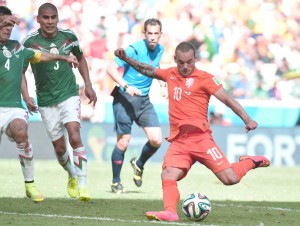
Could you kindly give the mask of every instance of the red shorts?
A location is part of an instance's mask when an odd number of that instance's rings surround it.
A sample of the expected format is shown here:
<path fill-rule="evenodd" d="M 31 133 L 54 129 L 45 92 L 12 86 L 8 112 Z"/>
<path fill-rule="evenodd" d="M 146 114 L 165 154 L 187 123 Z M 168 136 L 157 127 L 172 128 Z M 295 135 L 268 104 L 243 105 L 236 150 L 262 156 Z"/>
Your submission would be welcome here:
<path fill-rule="evenodd" d="M 216 144 L 213 139 L 210 133 L 205 133 L 197 131 L 198 132 L 188 133 L 180 135 L 172 141 L 165 155 L 163 165 L 163 169 L 169 166 L 183 169 L 185 171 L 185 175 L 182 177 L 185 177 L 187 173 L 195 162 L 198 162 L 204 165 L 208 168 L 214 173 L 218 172 L 231 167 L 231 165 L 227 158 L 221 150 Z"/>

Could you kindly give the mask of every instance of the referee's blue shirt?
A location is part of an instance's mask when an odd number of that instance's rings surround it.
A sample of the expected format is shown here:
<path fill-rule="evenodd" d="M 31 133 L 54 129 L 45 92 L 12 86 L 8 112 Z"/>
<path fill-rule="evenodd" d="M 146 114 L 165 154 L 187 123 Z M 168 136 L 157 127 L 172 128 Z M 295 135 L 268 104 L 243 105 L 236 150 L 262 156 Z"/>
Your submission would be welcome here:
<path fill-rule="evenodd" d="M 140 62 L 145 63 L 157 68 L 159 67 L 159 63 L 161 59 L 162 55 L 164 51 L 164 47 L 158 43 L 154 51 L 150 51 L 147 46 L 145 39 L 134 43 L 128 46 L 125 50 L 127 56 L 136 60 Z M 143 96 L 148 95 L 152 82 L 152 78 L 150 78 L 138 72 L 133 68 L 123 61 L 117 57 L 113 60 L 115 60 L 119 67 L 124 67 L 124 73 L 123 78 L 129 86 L 135 87 L 141 91 Z"/>

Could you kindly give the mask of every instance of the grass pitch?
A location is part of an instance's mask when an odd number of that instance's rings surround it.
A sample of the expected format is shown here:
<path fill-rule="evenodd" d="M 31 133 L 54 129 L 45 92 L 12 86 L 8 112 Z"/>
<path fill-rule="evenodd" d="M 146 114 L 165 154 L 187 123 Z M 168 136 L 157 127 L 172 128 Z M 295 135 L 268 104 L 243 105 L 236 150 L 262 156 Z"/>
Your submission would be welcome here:
<path fill-rule="evenodd" d="M 56 161 L 47 161 L 41 160 L 35 161 L 35 183 L 45 196 L 45 201 L 41 203 L 33 203 L 30 199 L 26 198 L 21 169 L 17 160 L 0 160 L 1 181 L 0 192 L 0 225 L 20 226 L 45 225 L 94 225 L 151 225 L 155 224 L 164 225 L 213 225 L 236 226 L 240 225 L 247 226 L 272 226 L 277 225 L 300 226 L 300 185 L 299 168 L 278 167 L 260 168 L 249 172 L 238 185 L 230 186 L 223 186 L 212 173 L 203 166 L 196 164 L 185 179 L 178 184 L 182 199 L 191 192 L 200 192 L 208 196 L 212 205 L 212 212 L 205 220 L 197 223 L 187 220 L 180 209 L 180 203 L 177 208 L 180 218 L 179 223 L 157 222 L 146 221 L 143 213 L 150 210 L 163 210 L 160 174 L 161 164 L 148 163 L 145 167 L 143 186 L 138 189 L 134 184 L 132 178 L 132 171 L 129 161 L 124 164 L 122 172 L 122 182 L 129 193 L 117 195 L 110 191 L 111 177 L 112 176 L 110 163 L 94 162 L 89 162 L 88 171 L 88 187 L 93 199 L 90 203 L 82 203 L 77 199 L 69 198 L 66 190 L 67 174 Z"/>

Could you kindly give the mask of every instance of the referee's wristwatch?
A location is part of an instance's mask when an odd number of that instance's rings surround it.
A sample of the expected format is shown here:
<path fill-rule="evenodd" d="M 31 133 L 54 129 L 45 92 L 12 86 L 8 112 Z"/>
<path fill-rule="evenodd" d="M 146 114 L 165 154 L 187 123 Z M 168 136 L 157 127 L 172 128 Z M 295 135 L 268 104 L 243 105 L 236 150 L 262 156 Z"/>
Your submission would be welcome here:
<path fill-rule="evenodd" d="M 126 91 L 126 89 L 130 86 L 127 84 L 126 83 L 123 87 L 124 91 Z"/>

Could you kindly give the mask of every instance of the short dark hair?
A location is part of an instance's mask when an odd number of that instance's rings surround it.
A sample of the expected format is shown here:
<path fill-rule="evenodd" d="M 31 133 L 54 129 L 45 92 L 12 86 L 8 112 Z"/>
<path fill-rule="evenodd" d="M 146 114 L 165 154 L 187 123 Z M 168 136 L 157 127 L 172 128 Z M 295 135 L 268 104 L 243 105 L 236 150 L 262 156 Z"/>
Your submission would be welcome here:
<path fill-rule="evenodd" d="M 58 11 L 56 6 L 50 3 L 45 3 L 41 5 L 38 10 L 38 15 L 40 15 L 43 10 L 47 9 L 51 9 L 56 11 L 57 12 Z"/>
<path fill-rule="evenodd" d="M 180 42 L 182 43 L 178 44 L 175 50 L 175 54 L 178 51 L 184 52 L 188 52 L 189 50 L 193 50 L 195 57 L 196 55 L 196 51 L 195 47 L 192 43 L 188 42 Z"/>
<path fill-rule="evenodd" d="M 8 7 L 4 6 L 0 6 L 0 16 L 7 15 L 12 15 L 12 13 L 10 9 Z"/>
<path fill-rule="evenodd" d="M 147 19 L 144 23 L 144 31 L 148 30 L 147 29 L 147 26 L 149 25 L 156 26 L 154 25 L 159 25 L 160 27 L 160 31 L 162 31 L 162 24 L 160 20 L 153 18 L 149 18 L 151 19 Z"/>

